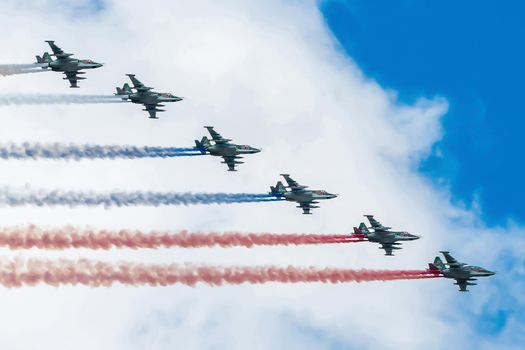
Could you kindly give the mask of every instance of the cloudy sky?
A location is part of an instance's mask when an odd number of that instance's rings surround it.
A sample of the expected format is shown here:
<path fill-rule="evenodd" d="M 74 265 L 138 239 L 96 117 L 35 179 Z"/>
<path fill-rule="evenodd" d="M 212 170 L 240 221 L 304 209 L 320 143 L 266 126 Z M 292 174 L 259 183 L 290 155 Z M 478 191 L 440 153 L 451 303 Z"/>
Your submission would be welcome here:
<path fill-rule="evenodd" d="M 364 1 L 210 1 L 127 1 L 7 0 L 0 3 L 0 27 L 4 33 L 0 63 L 30 63 L 47 48 L 44 40 L 54 39 L 65 51 L 106 64 L 103 68 L 87 72 L 80 89 L 72 90 L 57 72 L 0 77 L 0 93 L 110 94 L 125 81 L 125 73 L 135 73 L 145 84 L 186 97 L 184 101 L 168 105 L 160 120 L 149 120 L 139 106 L 129 104 L 83 105 L 1 106 L 1 142 L 63 142 L 187 147 L 204 134 L 203 125 L 213 125 L 226 137 L 264 149 L 239 167 L 238 173 L 229 173 L 213 158 L 63 162 L 59 161 L 1 161 L 0 183 L 6 186 L 107 191 L 115 189 L 196 192 L 264 192 L 278 180 L 279 173 L 290 172 L 299 182 L 340 194 L 339 198 L 326 202 L 310 216 L 302 216 L 291 203 L 261 203 L 208 206 L 148 208 L 0 208 L 5 226 L 32 223 L 47 226 L 74 225 L 109 228 L 228 230 L 282 232 L 345 233 L 360 222 L 363 214 L 374 213 L 387 225 L 424 236 L 420 241 L 410 242 L 394 257 L 386 257 L 373 245 L 235 249 L 71 251 L 55 252 L 1 252 L 7 256 L 88 257 L 107 261 L 124 260 L 143 262 L 204 262 L 214 264 L 262 264 L 376 268 L 424 268 L 439 250 L 450 249 L 460 260 L 498 271 L 495 277 L 483 280 L 468 293 L 459 293 L 449 280 L 430 280 L 338 285 L 314 284 L 212 287 L 116 287 L 101 289 L 82 287 L 40 287 L 1 291 L 0 347 L 10 349 L 171 349 L 175 347 L 189 349 L 362 349 L 521 348 L 525 340 L 524 251 L 520 153 L 523 108 L 518 96 L 523 50 L 516 34 L 524 29 L 515 17 L 520 9 L 488 6 L 488 2 L 469 2 L 459 7 L 451 1 L 432 6 L 406 1 L 371 6 Z"/>

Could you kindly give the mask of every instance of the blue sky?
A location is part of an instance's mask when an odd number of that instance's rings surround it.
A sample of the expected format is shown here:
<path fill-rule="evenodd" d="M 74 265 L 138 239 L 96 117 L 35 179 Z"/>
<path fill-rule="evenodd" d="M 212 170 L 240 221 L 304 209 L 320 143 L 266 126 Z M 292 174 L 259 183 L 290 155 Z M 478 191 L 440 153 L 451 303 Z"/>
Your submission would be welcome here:
<path fill-rule="evenodd" d="M 479 201 L 485 221 L 490 225 L 503 225 L 509 217 L 521 223 L 525 222 L 525 202 L 522 198 L 524 171 L 521 152 L 524 148 L 525 110 L 522 102 L 523 88 L 522 83 L 525 79 L 525 45 L 523 41 L 525 26 L 522 16 L 525 10 L 525 3 L 516 1 L 501 3 L 486 0 L 472 1 L 380 1 L 350 0 L 346 1 L 328 1 L 323 3 L 322 10 L 331 29 L 347 52 L 367 75 L 377 80 L 381 85 L 398 91 L 401 101 L 412 102 L 419 96 L 444 96 L 450 103 L 449 113 L 443 119 L 444 137 L 435 147 L 433 156 L 421 163 L 420 170 L 441 185 L 449 187 L 455 200 L 470 205 L 475 198 Z"/>

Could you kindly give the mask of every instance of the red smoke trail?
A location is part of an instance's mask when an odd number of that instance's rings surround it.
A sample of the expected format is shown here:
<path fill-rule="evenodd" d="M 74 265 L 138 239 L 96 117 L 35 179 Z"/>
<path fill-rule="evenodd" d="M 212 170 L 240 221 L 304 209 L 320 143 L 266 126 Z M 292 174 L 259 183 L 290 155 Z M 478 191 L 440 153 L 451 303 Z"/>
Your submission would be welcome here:
<path fill-rule="evenodd" d="M 364 238 L 347 235 L 289 234 L 227 232 L 221 233 L 204 233 L 183 231 L 169 232 L 151 232 L 147 233 L 139 231 L 125 230 L 116 231 L 81 229 L 69 226 L 64 228 L 47 230 L 32 226 L 21 228 L 0 228 L 0 246 L 16 249 L 28 249 L 33 247 L 47 249 L 87 248 L 94 249 L 129 248 L 136 249 L 145 248 L 178 247 L 191 248 L 219 246 L 224 247 L 231 247 L 236 246 L 251 247 L 257 245 L 301 245 L 362 242 Z"/>
<path fill-rule="evenodd" d="M 244 283 L 259 284 L 271 282 L 290 283 L 335 283 L 421 279 L 440 277 L 437 273 L 426 270 L 353 270 L 349 269 L 301 267 L 249 266 L 220 267 L 196 265 L 151 265 L 132 263 L 110 263 L 83 259 L 77 260 L 68 260 L 22 259 L 18 258 L 14 260 L 0 259 L 0 284 L 9 288 L 46 284 L 55 286 L 64 285 L 84 285 L 92 287 L 110 286 L 116 283 L 133 286 L 145 285 L 154 286 L 164 286 L 176 284 L 181 284 L 193 286 L 200 282 L 213 286 L 218 286 L 226 284 L 240 284 Z"/>

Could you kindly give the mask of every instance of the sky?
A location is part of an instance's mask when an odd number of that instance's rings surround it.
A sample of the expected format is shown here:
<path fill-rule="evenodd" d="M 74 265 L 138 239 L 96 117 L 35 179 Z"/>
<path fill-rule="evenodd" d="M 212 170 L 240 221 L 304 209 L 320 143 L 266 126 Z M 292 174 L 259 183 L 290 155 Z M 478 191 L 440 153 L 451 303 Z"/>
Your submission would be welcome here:
<path fill-rule="evenodd" d="M 489 1 L 372 1 L 351 0 L 347 1 L 326 1 L 321 8 L 329 26 L 347 53 L 354 58 L 364 72 L 387 88 L 394 89 L 402 101 L 410 101 L 419 95 L 445 97 L 449 103 L 449 111 L 443 119 L 444 134 L 442 139 L 434 145 L 433 154 L 420 164 L 420 170 L 441 186 L 448 186 L 455 200 L 468 206 L 479 205 L 483 213 L 483 219 L 490 225 L 503 225 L 509 220 L 521 222 L 525 219 L 525 206 L 520 188 L 524 174 L 524 167 L 518 160 L 525 141 L 521 136 L 524 125 L 525 110 L 521 101 L 521 83 L 525 77 L 525 69 L 522 63 L 525 58 L 525 47 L 521 39 L 525 26 L 520 15 L 525 9 L 525 4 L 516 1 L 499 4 Z"/>
<path fill-rule="evenodd" d="M 203 125 L 213 125 L 226 137 L 264 149 L 231 174 L 213 158 L 88 161 L 1 161 L 0 183 L 13 188 L 51 188 L 104 191 L 117 189 L 192 192 L 264 192 L 286 171 L 306 185 L 339 194 L 338 198 L 325 202 L 310 216 L 304 216 L 291 203 L 258 203 L 214 206 L 110 208 L 0 207 L 4 225 L 35 224 L 45 226 L 79 225 L 101 228 L 174 229 L 225 231 L 347 233 L 371 212 L 387 225 L 423 236 L 407 245 L 394 257 L 385 257 L 376 245 L 194 249 L 125 250 L 1 251 L 5 256 L 82 257 L 111 261 L 163 262 L 258 265 L 263 264 L 384 269 L 424 269 L 440 250 L 450 250 L 459 260 L 498 271 L 496 276 L 483 280 L 468 293 L 459 293 L 447 279 L 330 285 L 316 284 L 208 287 L 199 286 L 86 288 L 42 286 L 12 290 L 0 289 L 1 326 L 0 347 L 12 349 L 94 349 L 249 349 L 393 349 L 492 348 L 520 349 L 525 339 L 525 262 L 522 256 L 525 246 L 517 198 L 497 186 L 510 186 L 520 166 L 501 183 L 480 170 L 479 157 L 505 167 L 516 148 L 505 146 L 509 133 L 519 133 L 519 117 L 508 121 L 504 134 L 492 135 L 496 118 L 518 116 L 517 84 L 495 89 L 481 79 L 477 69 L 461 70 L 449 58 L 456 55 L 463 68 L 482 64 L 471 57 L 487 55 L 487 50 L 471 52 L 462 41 L 451 47 L 440 34 L 446 20 L 433 33 L 409 29 L 407 21 L 392 20 L 398 15 L 412 11 L 411 19 L 429 24 L 428 11 L 462 24 L 460 12 L 409 1 L 367 9 L 365 2 L 330 2 L 274 0 L 158 1 L 155 6 L 139 1 L 38 0 L 21 2 L 10 0 L 0 3 L 0 29 L 11 34 L 3 38 L 0 63 L 30 63 L 47 48 L 44 40 L 54 39 L 65 51 L 106 64 L 88 73 L 78 89 L 70 90 L 59 74 L 47 73 L 0 77 L 0 93 L 112 94 L 125 80 L 125 73 L 134 73 L 147 85 L 185 97 L 184 101 L 167 106 L 159 120 L 149 120 L 138 106 L 128 104 L 86 105 L 0 106 L 3 123 L 0 133 L 1 142 L 52 142 L 186 147 L 204 135 Z M 512 69 L 512 63 L 501 64 L 482 68 L 492 79 L 506 79 L 499 72 Z M 448 39 L 468 38 L 473 26 L 465 26 L 461 36 L 445 31 Z M 504 8 L 491 10 L 492 16 L 519 12 Z M 438 65 L 434 51 L 451 64 Z M 470 126 L 467 140 L 463 137 L 462 125 Z M 500 103 L 501 94 L 515 105 Z M 502 50 L 512 48 L 494 39 Z M 418 61 L 415 51 L 425 51 Z M 519 80 L 518 66 L 512 79 Z M 500 20 L 510 28 L 512 20 Z M 476 48 L 475 40 L 463 40 Z"/>

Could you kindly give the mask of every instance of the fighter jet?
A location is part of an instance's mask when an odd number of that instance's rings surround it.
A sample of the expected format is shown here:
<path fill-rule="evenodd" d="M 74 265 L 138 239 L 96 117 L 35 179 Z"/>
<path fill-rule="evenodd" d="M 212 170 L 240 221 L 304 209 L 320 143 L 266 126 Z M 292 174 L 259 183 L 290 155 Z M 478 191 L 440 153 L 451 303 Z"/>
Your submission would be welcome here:
<path fill-rule="evenodd" d="M 275 187 L 271 185 L 269 194 L 279 198 L 283 198 L 288 201 L 293 201 L 299 204 L 297 207 L 302 209 L 304 214 L 311 214 L 310 210 L 313 208 L 320 208 L 311 204 L 318 204 L 318 200 L 331 199 L 337 197 L 337 195 L 329 193 L 323 190 L 307 190 L 308 186 L 303 186 L 294 180 L 287 174 L 281 174 L 285 179 L 288 185 L 285 187 L 281 181 L 278 181 Z M 289 190 L 286 190 L 288 186 Z"/>
<path fill-rule="evenodd" d="M 174 95 L 170 93 L 160 93 L 153 91 L 153 88 L 146 86 L 136 78 L 134 74 L 126 74 L 130 79 L 134 87 L 130 87 L 128 83 L 124 83 L 123 88 L 116 87 L 117 92 L 115 95 L 120 97 L 125 101 L 129 101 L 133 103 L 142 104 L 146 107 L 143 110 L 149 113 L 151 119 L 158 119 L 156 116 L 156 112 L 162 112 L 166 110 L 157 108 L 165 106 L 160 103 L 171 102 L 177 102 L 183 100 L 183 98 Z M 136 93 L 132 91 L 136 89 Z"/>
<path fill-rule="evenodd" d="M 364 222 L 360 224 L 359 228 L 354 227 L 354 236 L 366 238 L 371 242 L 379 243 L 382 246 L 378 249 L 384 249 L 387 256 L 393 256 L 393 250 L 400 250 L 401 241 L 412 241 L 420 238 L 420 236 L 414 235 L 404 231 L 390 231 L 391 228 L 383 226 L 380 222 L 374 219 L 373 215 L 364 215 L 368 218 L 373 230 L 371 233 Z"/>
<path fill-rule="evenodd" d="M 464 292 L 468 291 L 466 287 L 478 284 L 470 281 L 477 281 L 477 277 L 485 277 L 494 275 L 495 272 L 476 266 L 470 266 L 464 263 L 461 263 L 451 256 L 448 251 L 440 251 L 444 256 L 446 260 L 446 264 L 438 257 L 435 258 L 434 263 L 429 263 L 429 269 L 433 271 L 437 271 L 447 278 L 455 279 L 457 281 L 454 284 L 459 286 L 459 291 Z"/>
<path fill-rule="evenodd" d="M 235 166 L 237 164 L 241 164 L 245 163 L 237 160 L 243 158 L 239 155 L 258 153 L 262 150 L 246 145 L 238 145 L 229 142 L 232 140 L 223 138 L 219 133 L 214 130 L 213 126 L 205 126 L 212 138 L 214 143 L 213 145 L 205 135 L 201 141 L 195 140 L 196 148 L 203 154 L 209 153 L 210 155 L 223 157 L 223 163 L 228 165 L 228 171 L 236 171 Z"/>
<path fill-rule="evenodd" d="M 88 69 L 100 68 L 103 64 L 87 59 L 80 59 L 72 58 L 70 53 L 66 53 L 51 40 L 46 41 L 50 46 L 54 54 L 50 55 L 47 51 L 41 56 L 36 56 L 37 64 L 41 65 L 42 69 L 50 69 L 53 71 L 63 72 L 66 76 L 63 80 L 69 80 L 71 88 L 78 88 L 77 81 L 87 78 L 81 77 L 78 76 L 86 73 L 79 70 Z M 56 60 L 52 60 L 51 55 L 56 57 Z"/>

